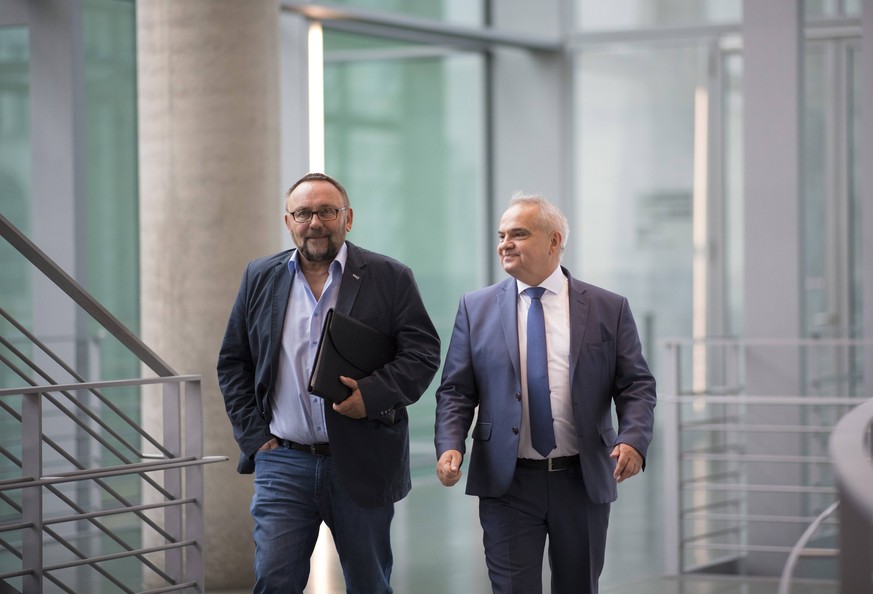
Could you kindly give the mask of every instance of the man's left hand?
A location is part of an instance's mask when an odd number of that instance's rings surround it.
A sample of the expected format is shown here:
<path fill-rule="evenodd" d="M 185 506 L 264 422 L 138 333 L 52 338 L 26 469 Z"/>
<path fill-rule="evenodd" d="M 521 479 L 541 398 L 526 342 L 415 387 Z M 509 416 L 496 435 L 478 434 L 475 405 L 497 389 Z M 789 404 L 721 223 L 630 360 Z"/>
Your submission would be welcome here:
<path fill-rule="evenodd" d="M 617 460 L 616 466 L 613 475 L 617 482 L 620 483 L 627 479 L 632 477 L 639 473 L 643 465 L 643 458 L 637 450 L 628 444 L 618 443 L 609 457 Z"/>
<path fill-rule="evenodd" d="M 343 384 L 352 389 L 351 395 L 340 403 L 333 403 L 333 409 L 338 413 L 351 418 L 358 419 L 367 418 L 366 408 L 356 380 L 341 375 L 339 378 Z"/>

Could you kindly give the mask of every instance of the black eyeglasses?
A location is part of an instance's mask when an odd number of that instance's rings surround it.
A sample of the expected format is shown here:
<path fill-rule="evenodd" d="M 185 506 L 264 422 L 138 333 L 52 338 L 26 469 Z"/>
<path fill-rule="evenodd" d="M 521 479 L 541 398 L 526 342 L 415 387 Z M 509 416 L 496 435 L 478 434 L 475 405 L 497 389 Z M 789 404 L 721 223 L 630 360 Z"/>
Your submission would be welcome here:
<path fill-rule="evenodd" d="M 298 223 L 306 223 L 311 221 L 313 215 L 317 215 L 321 221 L 330 221 L 335 220 L 338 216 L 339 212 L 347 210 L 349 207 L 338 208 L 326 207 L 315 211 L 307 210 L 303 209 L 287 213 Z"/>

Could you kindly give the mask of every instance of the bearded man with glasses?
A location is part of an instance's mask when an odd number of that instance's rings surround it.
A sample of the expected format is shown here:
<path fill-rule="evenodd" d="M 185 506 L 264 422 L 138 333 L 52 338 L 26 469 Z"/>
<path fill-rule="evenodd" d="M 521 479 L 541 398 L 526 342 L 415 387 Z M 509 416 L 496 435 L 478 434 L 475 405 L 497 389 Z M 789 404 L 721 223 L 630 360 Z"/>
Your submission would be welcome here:
<path fill-rule="evenodd" d="M 229 319 L 217 366 L 219 382 L 235 437 L 241 450 L 238 472 L 255 474 L 255 494 L 250 508 L 254 522 L 256 592 L 303 592 L 308 580 L 310 560 L 322 521 L 331 529 L 349 592 L 373 594 L 391 592 L 392 555 L 389 535 L 395 504 L 411 489 L 407 406 L 418 401 L 439 368 L 440 346 L 438 335 L 424 306 L 411 269 L 395 260 L 355 246 L 344 239 L 352 227 L 353 213 L 346 190 L 338 181 L 321 173 L 309 173 L 294 184 L 286 195 L 285 223 L 296 248 L 248 263 Z M 351 394 L 340 403 L 332 403 L 306 390 L 325 315 L 332 307 L 394 338 L 397 347 L 394 360 L 360 380 L 339 376 Z"/>

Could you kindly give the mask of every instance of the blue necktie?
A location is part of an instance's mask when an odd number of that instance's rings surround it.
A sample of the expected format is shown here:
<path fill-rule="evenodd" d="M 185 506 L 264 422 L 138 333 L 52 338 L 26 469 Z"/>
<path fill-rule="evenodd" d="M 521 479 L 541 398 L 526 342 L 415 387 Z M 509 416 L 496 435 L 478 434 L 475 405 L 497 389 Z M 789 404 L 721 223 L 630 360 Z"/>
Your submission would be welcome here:
<path fill-rule="evenodd" d="M 529 415 L 532 445 L 543 457 L 547 457 L 556 446 L 550 400 L 550 392 L 548 376 L 547 353 L 544 316 L 540 298 L 546 289 L 539 287 L 532 287 L 525 290 L 531 299 L 527 321 L 527 376 Z"/>

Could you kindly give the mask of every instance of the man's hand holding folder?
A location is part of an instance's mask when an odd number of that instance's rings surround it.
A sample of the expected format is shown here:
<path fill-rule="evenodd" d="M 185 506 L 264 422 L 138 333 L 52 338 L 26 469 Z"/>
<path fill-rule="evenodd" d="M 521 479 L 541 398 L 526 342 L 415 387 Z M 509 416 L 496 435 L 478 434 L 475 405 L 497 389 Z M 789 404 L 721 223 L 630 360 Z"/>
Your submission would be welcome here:
<path fill-rule="evenodd" d="M 308 391 L 333 403 L 341 403 L 349 397 L 356 387 L 356 382 L 342 383 L 340 376 L 358 380 L 371 374 L 393 360 L 396 353 L 396 347 L 393 338 L 343 313 L 331 309 L 327 312 L 308 385 Z M 393 412 L 379 420 L 389 425 L 393 424 Z"/>

